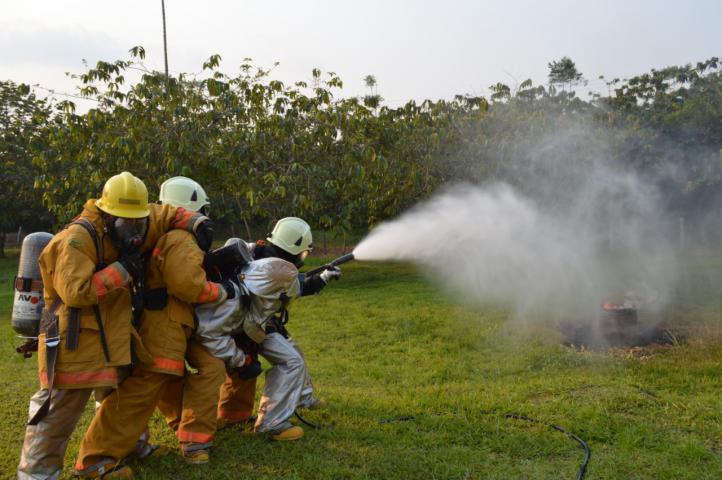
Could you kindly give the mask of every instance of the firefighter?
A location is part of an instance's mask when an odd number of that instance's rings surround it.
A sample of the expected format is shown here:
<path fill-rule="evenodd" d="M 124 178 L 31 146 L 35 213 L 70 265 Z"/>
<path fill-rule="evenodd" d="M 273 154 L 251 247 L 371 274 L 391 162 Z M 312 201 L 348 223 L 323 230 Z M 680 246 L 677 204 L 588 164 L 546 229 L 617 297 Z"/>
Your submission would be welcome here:
<path fill-rule="evenodd" d="M 197 334 L 188 341 L 186 356 L 188 364 L 195 370 L 193 374 L 187 373 L 183 381 L 169 384 L 158 405 L 168 424 L 174 431 L 179 441 L 184 459 L 190 464 L 201 464 L 208 463 L 216 429 L 216 415 L 219 387 L 225 381 L 230 382 L 231 377 L 242 386 L 242 396 L 233 399 L 235 405 L 242 404 L 245 416 L 238 421 L 248 420 L 255 398 L 255 377 L 249 380 L 240 380 L 238 371 L 246 369 L 246 361 L 252 358 L 246 356 L 244 351 L 236 349 L 232 358 L 227 359 L 227 364 L 216 358 L 199 342 Z M 196 306 L 196 311 L 207 308 L 213 311 L 231 313 L 238 311 L 239 307 L 238 288 L 229 282 L 230 274 L 221 275 L 208 254 L 205 260 L 208 277 L 223 283 L 232 292 L 226 302 Z M 223 267 L 231 272 L 236 271 L 237 256 L 240 252 L 236 251 L 227 258 L 214 257 Z M 249 253 L 242 263 L 252 261 Z M 252 380 L 253 390 L 249 389 L 246 384 Z M 225 248 L 226 253 L 231 251 Z"/>
<path fill-rule="evenodd" d="M 104 400 L 82 441 L 75 472 L 79 476 L 97 476 L 98 472 L 104 472 L 134 451 L 139 434 L 147 434 L 146 425 L 168 385 L 172 385 L 176 379 L 182 381 L 185 370 L 186 345 L 194 328 L 193 304 L 220 303 L 236 293 L 232 287 L 207 281 L 203 268 L 204 252 L 190 233 L 180 230 L 172 230 L 159 239 L 147 264 L 145 279 L 145 307 L 139 327 L 139 334 L 144 346 L 152 357 L 152 362 L 136 365 L 131 376 Z M 203 188 L 194 180 L 184 177 L 174 177 L 162 183 L 159 202 L 207 215 L 210 203 Z"/>
<path fill-rule="evenodd" d="M 260 365 L 242 349 L 255 345 L 259 353 L 273 365 L 266 375 L 266 383 L 259 407 L 259 415 L 255 422 L 255 432 L 268 434 L 272 440 L 283 441 L 300 439 L 303 435 L 303 428 L 291 425 L 289 420 L 297 406 L 313 406 L 312 388 L 303 355 L 290 337 L 284 325 L 288 318 L 286 307 L 290 300 L 299 296 L 317 293 L 331 280 L 342 275 L 339 268 L 330 269 L 306 279 L 297 271 L 312 248 L 311 228 L 300 218 L 288 217 L 279 221 L 266 242 L 258 242 L 252 249 L 254 260 L 243 267 L 236 286 L 239 295 L 222 306 L 200 306 L 195 310 L 200 322 L 194 342 L 201 344 L 207 355 L 207 367 L 196 380 L 193 375 L 187 378 L 186 384 L 201 381 L 202 376 L 217 378 L 227 372 L 224 382 L 216 382 L 216 391 L 207 386 L 204 396 L 184 396 L 183 413 L 187 427 L 213 435 L 218 424 L 212 416 L 215 412 L 221 424 L 249 419 L 255 393 L 255 378 L 260 372 Z M 236 245 L 247 245 L 241 239 L 231 239 L 226 248 Z M 213 397 L 207 392 L 217 392 L 222 383 L 221 391 Z M 246 362 L 240 364 L 245 355 Z M 218 411 L 213 412 L 217 403 Z"/>
<path fill-rule="evenodd" d="M 39 262 L 44 288 L 45 307 L 38 340 L 38 359 L 41 388 L 30 400 L 29 415 L 18 471 L 18 479 L 56 479 L 60 474 L 68 441 L 93 389 L 115 387 L 118 383 L 118 367 L 131 364 L 131 342 L 138 357 L 148 358 L 132 326 L 134 294 L 142 283 L 142 253 L 151 248 L 164 232 L 172 228 L 186 229 L 194 232 L 206 245 L 211 230 L 207 218 L 199 214 L 179 209 L 149 205 L 147 190 L 142 181 L 126 171 L 110 178 L 105 184 L 100 199 L 87 201 L 81 214 L 62 231 L 55 236 L 40 255 Z"/>
<path fill-rule="evenodd" d="M 260 340 L 260 353 L 273 366 L 266 374 L 264 389 L 258 408 L 258 416 L 255 426 L 255 431 L 269 433 L 272 439 L 281 440 L 295 440 L 303 437 L 303 428 L 291 425 L 289 420 L 297 407 L 315 408 L 323 405 L 323 401 L 313 397 L 313 388 L 304 357 L 298 345 L 294 342 L 285 326 L 288 321 L 287 303 L 291 297 L 286 293 L 287 299 L 281 301 L 282 305 L 278 314 L 273 315 L 263 324 L 258 325 L 265 333 L 261 341 L 261 335 L 256 334 L 256 341 Z M 281 259 L 293 265 L 298 278 L 300 288 L 299 297 L 319 293 L 330 280 L 341 278 L 341 268 L 334 267 L 309 277 L 298 273 L 297 269 L 302 267 L 307 256 L 312 250 L 312 237 L 311 230 L 307 223 L 300 218 L 288 217 L 278 221 L 266 242 L 257 242 L 253 250 L 255 259 Z"/>

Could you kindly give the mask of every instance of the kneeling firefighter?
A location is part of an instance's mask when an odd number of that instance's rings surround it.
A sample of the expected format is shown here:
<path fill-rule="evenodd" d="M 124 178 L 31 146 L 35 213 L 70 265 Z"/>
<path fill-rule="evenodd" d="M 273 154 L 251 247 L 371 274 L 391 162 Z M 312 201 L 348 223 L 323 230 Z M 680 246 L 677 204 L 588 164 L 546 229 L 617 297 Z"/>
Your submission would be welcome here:
<path fill-rule="evenodd" d="M 207 281 L 203 268 L 204 252 L 192 235 L 185 231 L 174 230 L 167 233 L 158 240 L 147 263 L 145 274 L 145 307 L 138 329 L 143 345 L 153 359 L 149 362 L 136 365 L 130 377 L 123 381 L 116 390 L 105 399 L 83 439 L 76 466 L 76 476 L 93 476 L 117 464 L 136 449 L 136 441 L 146 428 L 147 423 L 168 386 L 184 378 L 186 347 L 194 327 L 193 304 L 222 303 L 230 295 L 235 295 L 234 288 Z M 171 205 L 207 215 L 210 203 L 202 186 L 187 177 L 174 177 L 161 184 L 160 201 L 162 205 Z M 133 473 L 125 466 L 121 468 L 127 476 Z M 147 446 L 150 450 L 146 454 L 159 447 Z"/>
<path fill-rule="evenodd" d="M 179 209 L 149 205 L 147 190 L 142 181 L 126 171 L 109 179 L 105 184 L 100 199 L 87 201 L 81 214 L 62 231 L 57 234 L 43 250 L 39 259 L 45 305 L 38 340 L 38 359 L 41 388 L 31 399 L 27 426 L 18 471 L 18 479 L 56 479 L 60 474 L 68 441 L 93 389 L 118 386 L 118 367 L 131 364 L 131 341 L 138 338 L 133 328 L 133 307 L 136 313 L 143 307 L 138 298 L 143 276 L 142 254 L 155 244 L 161 235 L 172 228 L 186 229 L 207 240 L 210 229 L 205 216 Z M 137 356 L 145 356 L 140 342 L 133 342 Z"/>
<path fill-rule="evenodd" d="M 287 304 L 295 297 L 319 293 L 331 279 L 341 276 L 340 268 L 332 268 L 307 277 L 297 271 L 312 248 L 311 228 L 300 218 L 288 217 L 279 221 L 267 239 L 268 243 L 262 241 L 250 246 L 254 260 L 241 268 L 240 274 L 235 276 L 241 299 L 238 303 L 239 313 L 228 305 L 216 308 L 210 306 L 197 308 L 196 313 L 199 318 L 199 329 L 196 337 L 214 356 L 223 361 L 230 371 L 236 370 L 241 379 L 249 377 L 249 365 L 237 369 L 234 360 L 243 354 L 242 347 L 251 343 L 257 345 L 259 353 L 273 365 L 268 371 L 255 425 L 256 432 L 268 433 L 273 440 L 295 440 L 303 437 L 303 428 L 292 425 L 289 420 L 298 406 L 313 406 L 313 390 L 302 353 L 290 337 L 285 326 L 288 320 Z M 235 396 L 248 396 L 231 375 L 222 386 L 218 413 L 220 418 Z M 244 244 L 243 240 L 233 239 L 226 244 Z M 245 386 L 255 390 L 255 380 Z"/>

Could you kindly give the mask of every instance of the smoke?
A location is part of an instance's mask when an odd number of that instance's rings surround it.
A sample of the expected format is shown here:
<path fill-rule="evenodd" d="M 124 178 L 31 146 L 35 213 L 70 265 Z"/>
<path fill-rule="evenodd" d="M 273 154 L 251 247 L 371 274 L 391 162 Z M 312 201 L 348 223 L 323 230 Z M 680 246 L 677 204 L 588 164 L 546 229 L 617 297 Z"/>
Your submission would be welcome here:
<path fill-rule="evenodd" d="M 379 225 L 353 251 L 358 260 L 402 260 L 416 263 L 442 288 L 451 294 L 473 302 L 503 301 L 520 319 L 539 316 L 593 321 L 602 303 L 607 301 L 644 303 L 648 310 L 660 310 L 669 301 L 676 279 L 676 259 L 670 238 L 671 222 L 665 216 L 658 189 L 624 167 L 626 159 L 613 156 L 606 140 L 583 125 L 565 125 L 564 129 L 543 137 L 505 164 L 505 177 L 514 181 L 451 185 L 393 220 Z"/>

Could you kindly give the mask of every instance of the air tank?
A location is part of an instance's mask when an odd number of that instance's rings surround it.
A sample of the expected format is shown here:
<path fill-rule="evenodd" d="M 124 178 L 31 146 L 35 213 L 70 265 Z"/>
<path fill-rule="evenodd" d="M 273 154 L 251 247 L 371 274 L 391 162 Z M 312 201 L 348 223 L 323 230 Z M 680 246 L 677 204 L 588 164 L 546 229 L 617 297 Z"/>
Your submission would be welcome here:
<path fill-rule="evenodd" d="M 22 244 L 17 277 L 14 283 L 14 300 L 11 319 L 13 329 L 20 335 L 26 337 L 37 337 L 41 316 L 44 304 L 42 279 L 40 273 L 38 260 L 41 252 L 50 241 L 54 235 L 44 232 L 36 232 L 26 236 Z"/>

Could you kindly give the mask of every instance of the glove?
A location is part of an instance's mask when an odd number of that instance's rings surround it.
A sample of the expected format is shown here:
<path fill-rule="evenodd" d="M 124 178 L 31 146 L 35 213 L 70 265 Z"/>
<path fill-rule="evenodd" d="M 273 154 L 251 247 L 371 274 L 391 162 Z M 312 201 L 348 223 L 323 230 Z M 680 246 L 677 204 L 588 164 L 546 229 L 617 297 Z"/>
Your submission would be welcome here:
<path fill-rule="evenodd" d="M 118 261 L 132 278 L 135 283 L 139 282 L 142 278 L 143 270 L 143 262 L 140 254 L 137 250 L 132 253 L 122 253 Z"/>
<path fill-rule="evenodd" d="M 254 355 L 246 354 L 246 359 L 245 364 L 237 369 L 238 375 L 240 379 L 245 380 L 258 377 L 262 373 L 262 369 L 259 359 Z"/>
<path fill-rule="evenodd" d="M 236 293 L 232 280 L 228 279 L 224 279 L 220 284 L 227 294 L 226 299 L 231 299 L 235 298 L 236 294 Z"/>
<path fill-rule="evenodd" d="M 206 252 L 210 249 L 213 241 L 214 227 L 213 223 L 210 219 L 206 217 L 199 224 L 195 226 L 194 233 L 198 244 L 201 249 Z"/>
<path fill-rule="evenodd" d="M 330 280 L 337 279 L 341 277 L 342 273 L 341 269 L 335 266 L 325 270 L 318 275 L 323 280 L 325 284 L 328 284 Z"/>

